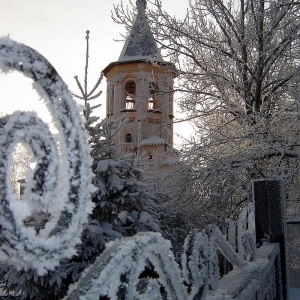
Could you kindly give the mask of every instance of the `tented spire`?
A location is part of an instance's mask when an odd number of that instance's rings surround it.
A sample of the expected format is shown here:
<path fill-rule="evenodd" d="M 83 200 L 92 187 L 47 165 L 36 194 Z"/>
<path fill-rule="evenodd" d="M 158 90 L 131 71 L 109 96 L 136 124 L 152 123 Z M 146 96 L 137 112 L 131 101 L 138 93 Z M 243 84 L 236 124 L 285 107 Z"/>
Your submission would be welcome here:
<path fill-rule="evenodd" d="M 125 43 L 118 61 L 128 61 L 145 59 L 153 59 L 159 61 L 163 60 L 162 59 L 152 34 L 148 21 L 146 17 L 145 12 L 147 5 L 147 0 L 137 0 L 136 4 L 138 12 L 136 19 Z"/>

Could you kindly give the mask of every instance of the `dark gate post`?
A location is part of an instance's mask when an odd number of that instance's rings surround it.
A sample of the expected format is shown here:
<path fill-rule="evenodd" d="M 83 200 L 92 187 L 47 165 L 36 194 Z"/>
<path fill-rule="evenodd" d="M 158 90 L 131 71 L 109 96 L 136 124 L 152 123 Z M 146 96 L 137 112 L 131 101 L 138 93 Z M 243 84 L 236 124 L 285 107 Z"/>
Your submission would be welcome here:
<path fill-rule="evenodd" d="M 276 274 L 276 278 L 277 282 L 282 282 L 282 290 L 283 291 L 278 290 L 278 297 L 282 291 L 283 300 L 284 299 L 288 299 L 288 279 L 287 268 L 286 235 L 287 232 L 286 227 L 285 197 L 283 183 L 281 179 L 265 179 L 261 180 L 257 180 L 253 181 L 253 193 L 255 208 L 256 243 L 260 244 L 265 241 L 273 243 L 280 243 L 280 262 L 281 270 L 278 270 L 280 274 Z"/>

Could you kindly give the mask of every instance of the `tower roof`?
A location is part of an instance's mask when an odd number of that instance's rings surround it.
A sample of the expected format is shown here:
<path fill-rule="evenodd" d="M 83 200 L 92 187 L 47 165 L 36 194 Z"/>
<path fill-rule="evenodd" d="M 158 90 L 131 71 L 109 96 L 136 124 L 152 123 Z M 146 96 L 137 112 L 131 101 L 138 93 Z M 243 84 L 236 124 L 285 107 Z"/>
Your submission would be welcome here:
<path fill-rule="evenodd" d="M 137 60 L 153 59 L 157 61 L 161 61 L 162 59 L 153 36 L 152 32 L 145 14 L 147 4 L 147 0 L 137 0 L 136 4 L 138 12 L 135 21 L 127 38 L 124 45 L 120 56 L 118 60 L 120 62 L 130 61 Z"/>
<path fill-rule="evenodd" d="M 176 76 L 176 69 L 174 63 L 168 62 L 163 61 L 159 50 L 154 39 L 150 26 L 146 17 L 145 12 L 147 4 L 147 0 L 137 0 L 136 4 L 138 11 L 136 18 L 129 34 L 126 40 L 120 55 L 118 61 L 113 62 L 104 68 L 102 72 L 106 75 L 111 69 L 117 66 L 135 63 L 139 63 L 145 61 L 155 61 L 158 65 L 165 66 L 172 69 L 174 75 Z"/>

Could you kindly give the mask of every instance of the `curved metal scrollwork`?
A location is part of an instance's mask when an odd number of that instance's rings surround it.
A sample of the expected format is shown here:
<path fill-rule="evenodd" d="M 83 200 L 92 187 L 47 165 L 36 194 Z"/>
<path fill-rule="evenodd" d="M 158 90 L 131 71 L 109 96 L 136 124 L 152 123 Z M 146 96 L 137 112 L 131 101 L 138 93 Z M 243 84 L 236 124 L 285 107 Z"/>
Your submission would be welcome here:
<path fill-rule="evenodd" d="M 209 286 L 215 286 L 218 279 L 219 270 L 218 267 L 218 259 L 216 254 L 216 250 L 214 244 L 205 233 L 204 231 L 200 230 L 194 230 L 186 237 L 184 245 L 184 251 L 182 255 L 182 270 L 184 279 L 186 283 L 190 289 L 190 299 L 204 299 L 207 292 Z"/>
<path fill-rule="evenodd" d="M 22 44 L 17 43 L 7 38 L 0 38 L 0 68 L 5 71 L 16 70 L 35 81 L 35 87 L 38 93 L 47 95 L 46 103 L 51 112 L 56 126 L 62 135 L 58 143 L 54 140 L 46 124 L 33 113 L 27 112 L 17 112 L 0 120 L 0 222 L 1 226 L 0 237 L 1 248 L 16 266 L 36 269 L 41 276 L 49 269 L 53 269 L 59 262 L 63 258 L 72 256 L 76 252 L 75 247 L 80 241 L 80 235 L 83 223 L 87 221 L 87 215 L 91 212 L 93 205 L 90 199 L 92 189 L 91 180 L 92 176 L 91 167 L 91 160 L 87 143 L 87 137 L 81 125 L 81 117 L 74 101 L 66 85 L 53 67 L 44 57 L 34 50 Z M 29 145 L 35 157 L 37 164 L 31 175 L 27 180 L 23 201 L 16 198 L 9 183 L 9 174 L 8 169 L 13 149 L 18 142 L 23 142 Z M 24 226 L 24 219 L 32 213 L 32 207 L 41 211 L 50 212 L 51 220 L 38 234 L 31 228 Z"/>
<path fill-rule="evenodd" d="M 170 243 L 162 238 L 160 234 L 148 232 L 138 234 L 130 238 L 126 238 L 110 243 L 105 251 L 88 270 L 83 273 L 78 283 L 72 286 L 64 300 L 70 300 L 115 299 L 182 299 L 205 299 L 208 290 L 217 290 L 218 286 L 219 274 L 217 248 L 223 253 L 230 262 L 240 268 L 244 267 L 247 262 L 242 260 L 226 240 L 219 229 L 213 225 L 208 225 L 205 230 L 195 230 L 189 234 L 185 241 L 181 264 L 182 270 L 178 266 L 170 249 Z M 153 267 L 156 277 L 144 279 L 141 275 L 145 267 L 149 262 Z M 162 290 L 165 292 L 162 297 Z"/>
<path fill-rule="evenodd" d="M 167 299 L 187 299 L 188 296 L 185 288 L 182 283 L 182 279 L 179 268 L 170 249 L 170 242 L 162 238 L 159 233 L 148 232 L 146 233 L 140 233 L 132 237 L 119 240 L 108 244 L 107 248 L 89 269 L 85 271 L 79 282 L 70 288 L 68 295 L 63 299 L 68 300 L 84 299 L 86 300 L 97 299 L 101 296 L 108 297 L 111 299 L 163 299 L 160 293 L 162 287 L 167 295 Z M 140 275 L 150 262 L 159 278 L 141 279 Z"/>

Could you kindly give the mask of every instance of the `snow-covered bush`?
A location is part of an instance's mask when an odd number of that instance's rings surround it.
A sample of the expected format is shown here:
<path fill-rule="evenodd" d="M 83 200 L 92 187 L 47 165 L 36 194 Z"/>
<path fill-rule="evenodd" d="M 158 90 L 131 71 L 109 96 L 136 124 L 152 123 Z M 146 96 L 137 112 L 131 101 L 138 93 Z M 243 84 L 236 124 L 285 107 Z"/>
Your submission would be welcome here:
<path fill-rule="evenodd" d="M 157 230 L 158 226 L 151 215 L 142 209 L 150 211 L 155 209 L 155 204 L 153 201 L 153 196 L 147 192 L 147 185 L 140 180 L 142 172 L 134 166 L 135 160 L 131 157 L 124 157 L 126 158 L 100 160 L 96 162 L 94 171 L 96 176 L 93 181 L 97 189 L 93 198 L 96 205 L 92 215 L 96 219 L 114 224 L 117 226 L 122 226 L 129 232 L 135 232 L 153 229 Z"/>

